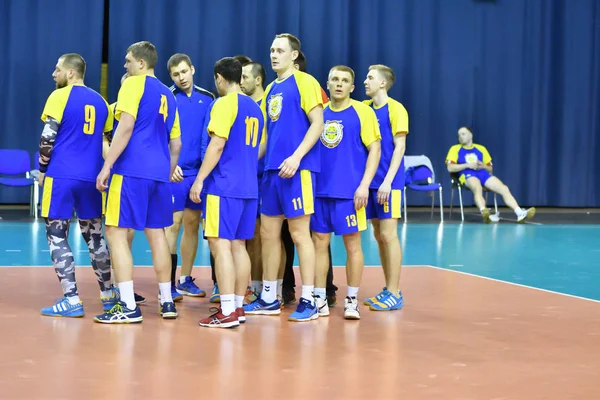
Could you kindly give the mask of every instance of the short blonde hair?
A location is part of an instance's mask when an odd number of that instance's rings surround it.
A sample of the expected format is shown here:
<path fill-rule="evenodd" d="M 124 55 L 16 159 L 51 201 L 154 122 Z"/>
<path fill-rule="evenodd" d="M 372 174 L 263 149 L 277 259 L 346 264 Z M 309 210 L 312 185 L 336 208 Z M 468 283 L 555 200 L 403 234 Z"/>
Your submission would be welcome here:
<path fill-rule="evenodd" d="M 355 78 L 355 74 L 352 68 L 349 67 L 344 65 L 336 65 L 330 69 L 329 75 L 331 75 L 332 72 L 338 70 L 336 71 L 349 72 L 352 78 L 352 83 L 354 83 Z"/>
<path fill-rule="evenodd" d="M 369 67 L 369 71 L 374 70 L 376 70 L 386 82 L 386 90 L 390 90 L 393 85 L 395 82 L 395 75 L 393 71 L 390 67 L 380 64 L 375 64 L 377 65 L 372 65 Z"/>

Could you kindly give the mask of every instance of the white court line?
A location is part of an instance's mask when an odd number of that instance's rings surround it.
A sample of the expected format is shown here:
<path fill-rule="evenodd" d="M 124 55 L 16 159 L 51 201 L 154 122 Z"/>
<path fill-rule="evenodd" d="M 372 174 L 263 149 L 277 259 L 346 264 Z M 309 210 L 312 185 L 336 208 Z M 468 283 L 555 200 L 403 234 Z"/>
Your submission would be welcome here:
<path fill-rule="evenodd" d="M 457 264 L 450 264 L 449 267 L 462 267 L 465 265 Z"/>
<path fill-rule="evenodd" d="M 569 294 L 536 287 L 512 282 L 493 278 L 483 276 L 461 271 L 453 270 L 445 268 L 427 265 L 427 267 L 431 268 L 465 275 L 492 281 L 521 287 L 531 289 L 548 293 L 555 294 L 588 301 L 598 303 L 600 303 L 600 301 L 598 300 L 587 298 Z"/>
<path fill-rule="evenodd" d="M 9 252 L 21 252 L 21 250 L 17 249 L 11 250 L 13 249 L 8 249 L 4 251 Z"/>

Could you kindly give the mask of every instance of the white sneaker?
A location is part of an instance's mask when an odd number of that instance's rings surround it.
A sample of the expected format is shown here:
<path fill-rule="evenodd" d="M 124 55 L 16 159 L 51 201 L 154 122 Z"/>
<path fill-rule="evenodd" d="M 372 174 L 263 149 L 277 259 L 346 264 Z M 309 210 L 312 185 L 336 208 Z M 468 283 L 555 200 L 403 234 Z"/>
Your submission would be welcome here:
<path fill-rule="evenodd" d="M 318 313 L 320 317 L 329 316 L 330 314 L 328 303 L 326 299 L 322 299 L 318 296 L 314 296 L 318 312 Z"/>
<path fill-rule="evenodd" d="M 346 297 L 345 299 L 344 314 L 344 318 L 347 319 L 356 320 L 360 319 L 360 315 L 357 298 L 355 297 Z"/>
<path fill-rule="evenodd" d="M 517 222 L 520 223 L 524 222 L 527 219 L 532 219 L 536 212 L 535 206 L 526 210 L 523 210 L 523 214 L 522 212 L 520 216 L 519 214 L 518 217 Z"/>

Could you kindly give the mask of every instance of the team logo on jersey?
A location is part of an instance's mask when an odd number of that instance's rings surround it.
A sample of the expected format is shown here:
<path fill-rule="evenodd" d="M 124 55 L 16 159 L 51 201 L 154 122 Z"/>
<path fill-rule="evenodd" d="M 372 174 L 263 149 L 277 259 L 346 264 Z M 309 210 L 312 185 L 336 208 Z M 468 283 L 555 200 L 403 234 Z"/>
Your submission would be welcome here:
<path fill-rule="evenodd" d="M 339 145 L 343 137 L 343 126 L 341 121 L 334 120 L 332 121 L 328 120 L 325 122 L 325 126 L 320 139 L 324 146 L 330 148 L 334 148 Z"/>
<path fill-rule="evenodd" d="M 468 153 L 465 157 L 466 162 L 469 163 L 476 163 L 478 160 L 478 158 L 476 154 L 472 153 Z"/>
<path fill-rule="evenodd" d="M 271 120 L 273 123 L 279 119 L 281 113 L 283 97 L 281 93 L 279 93 L 270 96 L 267 104 L 268 108 L 268 113 Z"/>

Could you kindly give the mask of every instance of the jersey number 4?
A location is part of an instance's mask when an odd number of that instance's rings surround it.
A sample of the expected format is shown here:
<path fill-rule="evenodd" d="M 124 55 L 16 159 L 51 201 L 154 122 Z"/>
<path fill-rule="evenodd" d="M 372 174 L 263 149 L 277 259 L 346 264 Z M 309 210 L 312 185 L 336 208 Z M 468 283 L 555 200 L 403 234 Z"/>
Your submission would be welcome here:
<path fill-rule="evenodd" d="M 246 117 L 245 121 L 246 127 L 246 145 L 251 146 L 256 148 L 258 140 L 258 135 L 259 123 L 258 119 L 254 117 Z"/>
<path fill-rule="evenodd" d="M 95 108 L 93 105 L 85 105 L 84 109 L 85 117 L 85 122 L 83 127 L 83 131 L 84 133 L 89 135 L 93 135 L 95 130 L 96 115 Z"/>
<path fill-rule="evenodd" d="M 167 118 L 168 112 L 168 107 L 167 98 L 165 95 L 161 95 L 161 100 L 159 112 L 162 115 L 165 123 Z"/>

